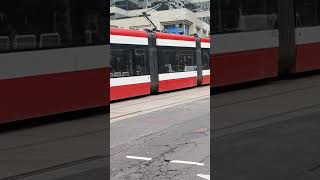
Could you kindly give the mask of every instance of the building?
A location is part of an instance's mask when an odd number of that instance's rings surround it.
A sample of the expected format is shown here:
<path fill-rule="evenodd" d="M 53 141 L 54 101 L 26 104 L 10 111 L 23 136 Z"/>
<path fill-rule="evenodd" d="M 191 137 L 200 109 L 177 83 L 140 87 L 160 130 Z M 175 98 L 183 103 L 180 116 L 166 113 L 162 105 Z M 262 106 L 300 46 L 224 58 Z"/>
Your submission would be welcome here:
<path fill-rule="evenodd" d="M 162 2 L 165 2 L 165 4 L 159 9 L 164 10 L 181 8 L 184 8 L 185 5 L 185 1 L 183 0 L 111 0 L 111 6 L 119 7 L 120 8 L 126 10 L 131 10 L 144 9 L 149 8 L 158 4 Z"/>
<path fill-rule="evenodd" d="M 110 9 L 111 25 L 113 27 L 136 29 L 151 29 L 152 25 L 149 23 L 145 17 L 141 17 L 142 13 L 148 11 L 149 18 L 156 26 L 158 30 L 162 30 L 169 33 L 189 35 L 197 34 L 201 37 L 208 37 L 210 29 L 209 21 L 210 15 L 210 0 L 139 0 L 112 0 Z M 149 9 L 155 6 L 161 2 L 165 2 L 155 10 L 151 10 Z"/>
<path fill-rule="evenodd" d="M 195 13 L 197 17 L 209 24 L 210 24 L 210 0 L 186 0 L 185 3 L 185 8 L 189 9 L 190 10 Z"/>

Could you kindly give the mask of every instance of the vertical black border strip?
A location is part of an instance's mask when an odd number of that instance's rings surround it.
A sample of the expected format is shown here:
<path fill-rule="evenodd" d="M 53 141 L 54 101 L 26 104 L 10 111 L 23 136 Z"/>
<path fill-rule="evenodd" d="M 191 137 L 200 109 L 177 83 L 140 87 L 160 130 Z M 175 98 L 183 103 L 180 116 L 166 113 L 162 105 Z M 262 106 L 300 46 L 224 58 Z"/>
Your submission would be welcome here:
<path fill-rule="evenodd" d="M 212 86 L 213 78 L 213 71 L 211 68 L 213 67 L 212 63 L 213 59 L 213 42 L 212 40 L 213 36 L 213 32 L 214 20 L 216 19 L 215 14 L 213 11 L 214 8 L 213 7 L 217 2 L 217 0 L 213 1 L 210 1 L 210 29 L 209 33 L 210 37 L 210 59 L 209 63 L 210 69 L 210 109 L 210 176 L 213 177 L 214 173 L 214 160 L 213 156 L 214 152 L 213 131 L 214 126 L 213 111 L 213 101 L 214 103 L 213 96 L 213 90 Z M 215 22 L 217 22 L 216 20 Z"/>
<path fill-rule="evenodd" d="M 109 90 L 109 91 L 105 92 L 107 93 L 107 99 L 108 103 L 106 117 L 106 123 L 107 127 L 106 138 L 106 156 L 107 156 L 106 163 L 106 167 L 107 175 L 106 179 L 110 179 L 111 166 L 110 165 L 110 131 L 111 133 L 110 128 L 110 73 L 108 72 L 107 74 L 108 80 L 106 84 Z M 105 5 L 106 11 L 106 15 L 105 31 L 105 35 L 107 36 L 106 41 L 107 39 L 107 57 L 106 62 L 107 60 L 107 66 L 110 71 L 111 48 L 110 50 L 110 1 L 106 1 L 106 7 Z M 103 143 L 104 145 L 104 142 L 100 142 Z"/>

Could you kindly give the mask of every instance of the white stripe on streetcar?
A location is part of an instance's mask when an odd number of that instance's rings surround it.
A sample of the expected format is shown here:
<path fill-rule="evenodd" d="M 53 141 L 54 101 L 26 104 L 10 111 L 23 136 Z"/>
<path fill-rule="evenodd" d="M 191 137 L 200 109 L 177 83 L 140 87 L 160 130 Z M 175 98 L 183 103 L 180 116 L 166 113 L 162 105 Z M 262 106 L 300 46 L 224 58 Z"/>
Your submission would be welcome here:
<path fill-rule="evenodd" d="M 174 163 L 185 164 L 195 165 L 200 166 L 204 166 L 204 163 L 193 162 L 189 161 L 185 161 L 175 160 L 171 160 L 170 163 Z"/>
<path fill-rule="evenodd" d="M 310 27 L 296 28 L 296 44 L 298 45 L 309 44 L 316 43 L 320 43 L 320 26 L 313 26 L 315 27 Z"/>
<path fill-rule="evenodd" d="M 206 42 L 201 42 L 201 48 L 209 49 L 210 47 L 210 43 Z"/>
<path fill-rule="evenodd" d="M 111 44 L 125 44 L 142 45 L 148 45 L 148 38 L 144 37 L 138 37 L 126 36 L 116 35 L 112 35 L 111 34 L 110 39 Z"/>
<path fill-rule="evenodd" d="M 210 175 L 198 174 L 197 175 L 197 176 L 205 179 L 210 180 Z"/>
<path fill-rule="evenodd" d="M 179 47 L 194 47 L 195 49 L 196 45 L 196 42 L 194 41 L 177 40 L 166 39 L 162 39 L 158 38 L 156 42 L 157 44 L 157 46 L 162 46 Z"/>
<path fill-rule="evenodd" d="M 211 75 L 210 74 L 210 70 L 203 70 L 202 72 L 203 76 Z"/>
<path fill-rule="evenodd" d="M 126 158 L 131 159 L 142 160 L 149 161 L 153 159 L 151 158 L 143 157 L 133 156 L 126 156 Z"/>
<path fill-rule="evenodd" d="M 106 68 L 108 63 L 108 51 L 106 45 L 100 45 L 98 46 L 76 47 L 65 48 L 59 49 L 37 50 L 33 51 L 27 51 L 12 53 L 0 53 L 0 80 L 7 79 L 20 78 L 32 76 L 47 75 L 79 71 Z"/>
<path fill-rule="evenodd" d="M 212 44 L 211 52 L 213 52 L 216 54 L 228 53 L 253 50 L 266 49 L 275 48 L 279 47 L 279 45 L 278 30 L 268 30 L 266 31 L 258 31 L 248 32 L 220 34 L 213 36 L 211 40 L 215 42 L 216 43 Z M 218 46 L 214 44 L 219 44 Z M 247 43 L 242 43 L 245 42 Z"/>
<path fill-rule="evenodd" d="M 126 77 L 114 78 L 110 78 L 110 87 L 122 86 L 127 85 L 140 84 L 145 83 L 149 83 L 151 82 L 150 77 L 150 75 L 147 75 L 143 76 L 136 76 Z"/>
<path fill-rule="evenodd" d="M 184 78 L 188 78 L 197 77 L 197 71 L 189 71 L 187 72 L 183 72 L 171 73 L 159 74 L 159 81 L 170 80 L 180 79 Z"/>

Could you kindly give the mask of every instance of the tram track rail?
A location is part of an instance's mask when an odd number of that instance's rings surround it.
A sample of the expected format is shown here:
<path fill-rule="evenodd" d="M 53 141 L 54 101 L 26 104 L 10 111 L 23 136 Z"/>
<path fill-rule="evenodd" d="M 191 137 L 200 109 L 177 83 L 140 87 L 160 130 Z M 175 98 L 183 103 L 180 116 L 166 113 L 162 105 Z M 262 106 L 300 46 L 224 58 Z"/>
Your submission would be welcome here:
<path fill-rule="evenodd" d="M 72 176 L 75 173 L 80 173 L 85 170 L 82 167 L 94 165 L 93 168 L 107 165 L 108 155 L 107 149 L 108 147 L 107 135 L 108 131 L 107 120 L 103 115 L 105 111 L 94 111 L 88 114 L 83 112 L 65 116 L 62 115 L 48 118 L 43 121 L 39 120 L 39 123 L 29 124 L 20 124 L 15 128 L 13 127 L 0 133 L 3 138 L 12 138 L 11 142 L 24 137 L 24 141 L 17 141 L 17 143 L 8 143 L 4 142 L 0 148 L 0 152 L 6 156 L 0 157 L 4 162 L 9 160 L 11 162 L 11 155 L 13 161 L 9 165 L 2 170 L 3 174 L 1 175 L 0 180 L 36 179 L 47 179 L 42 177 L 51 177 L 53 173 L 59 175 L 55 171 L 64 173 L 59 174 L 63 176 L 68 174 Z M 33 161 L 27 162 L 28 166 L 17 164 L 14 161 L 24 163 L 24 156 L 30 156 Z M 94 140 L 101 141 L 101 144 L 88 142 Z M 42 133 L 55 132 L 57 131 L 60 133 L 46 134 L 42 135 Z M 80 151 L 78 153 L 68 155 L 73 151 Z M 106 127 L 99 124 L 105 124 L 101 121 L 105 121 Z M 80 146 L 91 146 L 88 148 L 83 148 Z M 24 153 L 18 155 L 14 157 L 16 153 Z M 73 130 L 69 131 L 70 128 L 74 128 Z M 64 151 L 65 147 L 69 150 Z M 72 172 L 68 173 L 71 168 Z"/>
<path fill-rule="evenodd" d="M 315 101 L 315 102 L 303 106 L 286 109 L 285 110 L 270 114 L 269 112 L 257 118 L 257 117 L 250 119 L 251 118 L 246 119 L 246 115 L 244 113 L 244 117 L 238 117 L 244 119 L 232 124 L 228 124 L 221 127 L 215 128 L 213 129 L 212 136 L 213 139 L 218 140 L 222 139 L 227 136 L 244 133 L 257 129 L 262 128 L 279 123 L 285 123 L 290 121 L 292 117 L 298 117 L 303 115 L 301 114 L 316 112 L 320 110 L 320 102 Z M 266 93 L 253 97 L 246 97 L 239 100 L 223 103 L 216 105 L 213 97 L 213 102 L 211 102 L 211 107 L 213 111 L 219 111 L 219 109 L 228 108 L 232 108 L 235 104 L 237 107 L 242 105 L 242 103 L 245 108 L 246 103 L 261 103 L 265 100 L 275 98 L 278 96 L 286 97 L 286 95 L 291 96 L 295 93 L 299 92 L 300 93 L 309 90 L 315 91 L 320 87 L 320 83 L 319 78 L 314 80 L 309 81 L 308 84 L 301 84 L 301 79 L 290 81 L 279 81 L 274 84 L 265 85 L 264 87 L 256 87 L 260 92 L 265 87 L 270 88 L 277 89 L 277 92 Z M 240 91 L 236 92 L 230 92 L 226 93 L 226 97 L 224 94 L 220 94 L 221 101 L 224 97 L 230 98 L 234 95 L 239 96 Z M 257 92 L 256 89 L 243 89 L 247 92 L 244 94 L 248 94 L 248 91 Z M 299 86 L 296 88 L 291 88 L 291 86 Z M 307 81 L 308 77 L 303 80 Z M 275 99 L 275 104 L 277 103 Z M 286 86 L 289 85 L 290 87 Z"/>
<path fill-rule="evenodd" d="M 78 138 L 84 136 L 96 134 L 104 132 L 107 132 L 108 129 L 107 128 L 103 128 L 98 130 L 86 132 L 80 134 L 67 136 L 59 137 L 47 140 L 44 140 L 33 143 L 30 143 L 22 145 L 16 146 L 5 148 L 0 148 L 0 152 L 3 151 L 15 150 L 16 149 L 29 148 L 29 147 L 42 145 L 57 142 L 67 140 L 74 138 Z"/>
<path fill-rule="evenodd" d="M 145 97 L 140 99 L 136 99 L 131 101 L 125 101 L 113 104 L 111 104 L 110 111 L 110 122 L 112 123 L 141 115 L 148 113 L 169 108 L 175 107 L 186 103 L 190 103 L 201 99 L 210 98 L 210 94 L 209 87 L 202 86 L 204 87 L 187 89 L 182 91 L 178 91 L 169 93 L 165 93 L 154 96 Z"/>
<path fill-rule="evenodd" d="M 247 98 L 240 100 L 228 103 L 225 103 L 217 105 L 214 104 L 214 97 L 220 95 L 213 95 L 213 102 L 211 102 L 211 106 L 215 109 L 222 108 L 224 107 L 242 103 L 254 101 L 260 100 L 277 96 L 284 95 L 300 91 L 303 91 L 308 89 L 312 89 L 320 87 L 320 82 L 319 80 L 318 84 L 319 83 L 318 85 L 310 85 L 303 87 L 286 90 L 283 91 L 279 90 L 280 92 L 269 93 L 269 94 L 259 96 L 252 98 Z M 292 83 L 292 81 L 278 81 L 274 84 L 268 84 L 261 87 L 272 86 L 279 86 L 287 84 Z M 233 93 L 231 92 L 226 92 L 226 94 Z M 259 86 L 255 88 L 262 88 Z M 242 89 L 245 90 L 251 90 L 249 89 Z M 219 94 L 222 95 L 224 94 Z"/>
<path fill-rule="evenodd" d="M 117 107 L 112 107 L 112 109 L 116 109 L 133 106 L 134 105 L 139 105 L 159 100 L 163 100 L 163 98 L 172 98 L 177 96 L 177 92 L 179 96 L 183 96 L 188 95 L 192 93 L 197 93 L 202 92 L 204 88 L 210 88 L 206 86 L 202 86 L 200 87 L 196 87 L 188 89 L 184 89 L 170 92 L 161 93 L 156 95 L 146 96 L 145 97 L 151 99 L 147 100 L 145 99 L 141 100 L 138 98 L 132 100 L 141 101 L 139 102 L 135 102 L 131 104 L 125 105 L 120 105 L 118 106 L 117 104 L 122 102 L 124 101 L 117 101 L 113 103 L 111 103 L 111 106 L 115 106 Z"/>
<path fill-rule="evenodd" d="M 258 125 L 258 126 L 253 128 L 249 128 L 242 130 L 230 133 L 221 133 L 224 135 L 217 135 L 217 136 L 214 134 L 218 134 L 222 131 L 228 130 L 233 128 L 237 128 L 241 126 L 248 125 L 255 123 L 259 123 L 259 122 L 276 118 L 283 117 L 287 115 L 289 115 L 293 113 L 298 113 L 304 111 L 315 109 L 320 109 L 320 103 L 311 106 L 307 106 L 302 108 L 295 109 L 288 111 L 280 113 L 276 113 L 271 115 L 259 118 L 246 121 L 228 126 L 222 128 L 214 129 L 213 131 L 213 135 L 215 139 L 219 139 L 224 137 L 227 136 L 242 133 L 253 130 L 258 129 L 272 125 L 276 123 L 281 123 L 288 122 L 292 119 L 281 120 L 269 121 L 263 125 Z"/>
<path fill-rule="evenodd" d="M 168 104 L 155 107 L 142 110 L 133 112 L 131 113 L 125 113 L 127 114 L 117 116 L 110 118 L 111 122 L 111 123 L 131 117 L 139 116 L 139 115 L 147 113 L 152 112 L 159 110 L 165 109 L 176 106 L 183 104 L 188 103 L 199 100 L 207 98 L 209 98 L 209 96 L 205 95 L 197 97 L 194 98 L 191 98 L 187 100 L 179 102 L 169 103 Z"/>
<path fill-rule="evenodd" d="M 90 162 L 104 159 L 108 159 L 106 155 L 99 155 L 97 156 L 93 156 L 87 157 L 80 159 L 63 163 L 51 166 L 44 168 L 39 169 L 15 175 L 2 178 L 0 178 L 0 180 L 16 180 L 26 178 L 43 174 L 58 170 L 66 168 L 68 168 L 76 166 Z"/>

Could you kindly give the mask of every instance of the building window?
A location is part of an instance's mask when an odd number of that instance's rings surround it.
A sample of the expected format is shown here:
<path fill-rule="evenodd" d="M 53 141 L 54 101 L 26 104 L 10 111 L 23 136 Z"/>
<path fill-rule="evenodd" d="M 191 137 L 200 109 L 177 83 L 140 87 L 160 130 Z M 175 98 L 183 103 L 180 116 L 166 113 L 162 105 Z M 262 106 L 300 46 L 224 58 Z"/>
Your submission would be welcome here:
<path fill-rule="evenodd" d="M 179 34 L 179 28 L 175 26 L 177 25 L 173 24 L 171 25 L 164 25 L 164 28 L 167 33 L 175 34 Z"/>
<path fill-rule="evenodd" d="M 189 32 L 190 26 L 189 25 L 185 25 L 185 26 L 184 30 L 185 28 L 184 33 L 185 35 L 189 35 L 191 33 Z"/>

